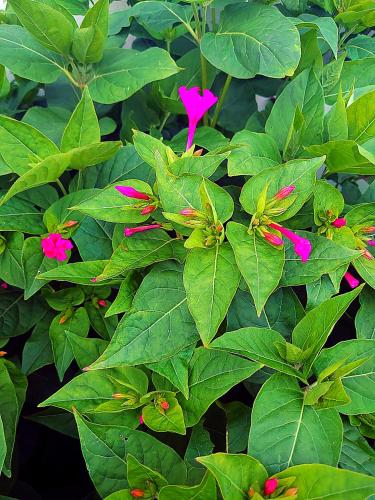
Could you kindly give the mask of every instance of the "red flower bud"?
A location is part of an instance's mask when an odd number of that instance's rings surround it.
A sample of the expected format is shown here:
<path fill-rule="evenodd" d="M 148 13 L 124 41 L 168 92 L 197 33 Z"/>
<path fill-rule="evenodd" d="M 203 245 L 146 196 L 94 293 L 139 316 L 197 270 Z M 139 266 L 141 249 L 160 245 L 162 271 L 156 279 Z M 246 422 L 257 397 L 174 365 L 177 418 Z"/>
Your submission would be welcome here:
<path fill-rule="evenodd" d="M 141 210 L 141 214 L 144 215 L 146 215 L 155 211 L 158 208 L 154 205 L 149 205 Z"/>
<path fill-rule="evenodd" d="M 192 217 L 198 215 L 198 212 L 194 209 L 190 208 L 186 208 L 180 211 L 181 216 L 182 215 L 188 217 Z"/>
<path fill-rule="evenodd" d="M 0 351 L 0 357 L 3 357 L 7 355 L 7 352 L 5 351 Z"/>
<path fill-rule="evenodd" d="M 64 315 L 60 318 L 59 323 L 60 325 L 65 323 L 69 318 L 69 316 L 68 315 Z"/>
<path fill-rule="evenodd" d="M 361 230 L 362 233 L 375 233 L 375 226 L 369 226 L 367 227 L 363 227 Z"/>
<path fill-rule="evenodd" d="M 161 227 L 161 224 L 150 224 L 152 225 L 140 226 L 132 228 L 125 228 L 124 232 L 124 236 L 126 237 L 130 237 L 134 234 L 139 232 L 148 231 L 146 230 L 156 229 Z"/>
<path fill-rule="evenodd" d="M 142 415 L 140 415 L 139 420 L 140 425 L 143 425 L 144 424 L 144 420 Z"/>
<path fill-rule="evenodd" d="M 346 226 L 347 222 L 345 218 L 336 218 L 332 223 L 333 226 L 337 228 L 342 228 L 340 227 Z"/>
<path fill-rule="evenodd" d="M 295 190 L 295 186 L 293 185 L 289 185 L 291 186 L 286 186 L 281 189 L 275 194 L 274 198 L 280 200 L 281 200 L 287 197 Z"/>
<path fill-rule="evenodd" d="M 98 280 L 97 279 L 96 277 L 92 278 L 89 280 L 94 283 Z"/>
<path fill-rule="evenodd" d="M 3 282 L 0 286 L 1 288 L 6 289 L 8 288 L 8 284 L 5 282 Z"/>
<path fill-rule="evenodd" d="M 277 489 L 278 485 L 278 480 L 275 478 L 270 478 L 272 479 L 267 479 L 264 484 L 264 493 L 265 495 L 269 495 L 271 494 Z"/>
<path fill-rule="evenodd" d="M 105 307 L 107 306 L 107 302 L 103 299 L 99 299 L 101 300 L 98 300 L 98 305 L 101 307 Z"/>
<path fill-rule="evenodd" d="M 298 491 L 298 488 L 289 488 L 289 489 L 285 491 L 284 496 L 285 497 L 289 497 L 297 495 Z"/>
<path fill-rule="evenodd" d="M 194 156 L 198 157 L 202 155 L 203 151 L 202 147 L 201 149 L 196 150 L 193 154 L 193 156 Z"/>
<path fill-rule="evenodd" d="M 64 228 L 67 228 L 72 227 L 78 224 L 78 221 L 72 220 L 65 222 L 63 225 Z"/>
<path fill-rule="evenodd" d="M 248 496 L 251 498 L 254 496 L 255 492 L 254 488 L 252 487 L 251 486 L 248 492 Z"/>
<path fill-rule="evenodd" d="M 168 410 L 170 406 L 168 402 L 166 401 L 162 401 L 160 405 L 163 410 Z"/>
<path fill-rule="evenodd" d="M 368 260 L 373 260 L 374 258 L 374 256 L 367 250 L 363 250 L 362 252 L 362 256 Z"/>
<path fill-rule="evenodd" d="M 130 491 L 130 494 L 135 498 L 143 498 L 145 494 L 144 490 L 140 489 L 134 489 Z"/>

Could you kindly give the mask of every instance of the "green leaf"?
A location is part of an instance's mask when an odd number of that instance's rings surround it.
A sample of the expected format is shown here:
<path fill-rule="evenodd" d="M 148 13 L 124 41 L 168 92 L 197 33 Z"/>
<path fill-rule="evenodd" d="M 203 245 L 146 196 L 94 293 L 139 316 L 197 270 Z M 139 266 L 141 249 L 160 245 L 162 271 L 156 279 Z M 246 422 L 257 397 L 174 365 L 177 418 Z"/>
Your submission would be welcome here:
<path fill-rule="evenodd" d="M 375 135 L 375 90 L 364 94 L 357 99 L 347 108 L 348 128 L 349 139 L 353 140 L 360 144 L 364 143 Z"/>
<path fill-rule="evenodd" d="M 38 279 L 50 281 L 52 280 L 61 281 L 69 281 L 67 282 L 93 286 L 94 284 L 91 280 L 101 273 L 108 261 L 99 260 L 99 261 L 78 262 L 70 264 L 65 264 L 56 269 L 51 270 L 41 274 Z M 102 285 L 103 281 L 99 284 Z"/>
<path fill-rule="evenodd" d="M 30 169 L 30 164 L 39 162 L 50 156 L 59 154 L 59 150 L 53 142 L 35 128 L 23 122 L 1 115 L 0 118 L 0 153 L 6 163 L 10 165 L 12 171 L 20 175 L 27 173 Z"/>
<path fill-rule="evenodd" d="M 0 338 L 5 339 L 24 334 L 33 328 L 35 324 L 41 321 L 46 312 L 45 304 L 38 298 L 33 297 L 27 301 L 22 301 L 23 297 L 21 293 L 8 292 L 0 294 Z"/>
<path fill-rule="evenodd" d="M 173 262 L 167 262 L 156 265 L 143 281 L 134 298 L 131 312 L 121 320 L 108 348 L 103 354 L 90 368 L 99 369 L 127 364 L 128 366 L 154 362 L 170 358 L 189 345 L 194 344 L 197 340 L 198 335 L 192 318 L 188 310 L 186 295 L 183 285 L 181 266 Z"/>
<path fill-rule="evenodd" d="M 227 242 L 210 249 L 195 248 L 190 251 L 186 260 L 184 271 L 184 285 L 186 290 L 188 306 L 197 326 L 203 344 L 207 346 L 215 336 L 221 323 L 225 318 L 231 302 L 238 287 L 241 276 L 236 264 L 233 251 Z"/>
<path fill-rule="evenodd" d="M 340 417 L 335 409 L 316 410 L 311 406 L 306 406 L 304 402 L 304 393 L 294 378 L 281 374 L 274 374 L 263 385 L 256 398 L 253 406 L 248 448 L 248 452 L 264 464 L 269 473 L 273 474 L 299 463 L 323 463 L 336 466 L 339 459 L 342 442 L 343 429 Z"/>
<path fill-rule="evenodd" d="M 180 500 L 217 500 L 216 484 L 215 480 L 211 474 L 206 473 L 201 483 L 195 486 L 174 486 L 170 485 L 163 487 L 160 491 L 158 495 L 159 500 L 174 500 L 177 498 Z"/>
<path fill-rule="evenodd" d="M 294 253 L 293 246 L 288 243 L 285 244 L 286 248 L 286 257 L 283 275 L 281 281 L 281 286 L 291 286 L 310 283 L 315 281 L 323 275 L 334 271 L 341 266 L 355 260 L 360 256 L 359 252 L 339 245 L 324 237 L 309 232 L 301 231 L 296 232 L 301 236 L 310 240 L 312 247 L 312 251 L 307 262 L 301 263 L 300 258 Z"/>
<path fill-rule="evenodd" d="M 109 0 L 98 0 L 87 12 L 81 24 L 81 28 L 87 28 L 91 26 L 96 26 L 101 32 L 104 38 L 106 38 L 108 34 L 108 22 Z"/>
<path fill-rule="evenodd" d="M 7 283 L 22 289 L 25 287 L 25 277 L 22 262 L 22 251 L 24 243 L 24 235 L 21 233 L 15 232 L 6 233 L 6 240 L 2 240 L 5 244 L 5 249 L 0 255 L 0 278 Z M 0 335 L 3 334 L 11 335 L 11 332 L 0 332 Z"/>
<path fill-rule="evenodd" d="M 341 500 L 344 498 L 350 498 L 350 500 L 363 500 L 375 492 L 375 478 L 356 473 L 351 471 L 343 470 L 320 464 L 312 464 L 310 465 L 297 465 L 277 474 L 277 478 L 281 479 L 285 478 L 296 477 L 292 487 L 298 487 L 298 495 L 305 500 L 315 500 L 320 498 L 332 500 Z"/>
<path fill-rule="evenodd" d="M 288 132 L 294 119 L 295 109 L 298 107 L 304 118 L 304 127 L 301 139 L 300 144 L 307 147 L 311 144 L 320 144 L 322 139 L 324 107 L 323 91 L 322 87 L 313 70 L 307 69 L 294 78 L 284 89 L 276 100 L 265 126 L 266 133 L 273 137 L 278 145 L 279 149 L 283 151 L 287 144 Z"/>
<path fill-rule="evenodd" d="M 346 359 L 346 364 L 361 359 L 366 361 L 353 371 L 343 376 L 342 381 L 345 389 L 351 400 L 351 402 L 339 408 L 339 412 L 349 415 L 372 413 L 375 412 L 375 403 L 374 392 L 372 388 L 375 378 L 374 360 L 375 352 L 375 341 L 368 339 L 363 339 L 359 340 L 350 340 L 338 343 L 334 347 L 323 350 L 315 362 L 314 367 L 314 372 L 319 373 L 331 364 L 333 360 Z"/>
<path fill-rule="evenodd" d="M 184 174 L 199 174 L 207 178 L 212 176 L 216 171 L 222 162 L 230 156 L 231 152 L 229 151 L 225 151 L 225 148 L 219 148 L 218 150 L 209 152 L 202 156 L 198 156 L 182 157 L 178 158 L 172 163 L 169 166 L 170 171 L 176 176 L 180 176 Z"/>
<path fill-rule="evenodd" d="M 360 473 L 375 476 L 375 452 L 364 437 L 360 433 L 358 429 L 348 423 L 344 423 L 344 437 L 339 464 L 341 468 L 348 469 Z"/>
<path fill-rule="evenodd" d="M 309 14 L 304 14 L 299 18 L 293 19 L 293 20 L 299 28 L 314 28 L 319 31 L 321 36 L 327 43 L 332 50 L 333 54 L 337 59 L 338 41 L 338 29 L 336 24 L 332 18 L 328 16 L 324 17 L 325 16 L 320 17 Z"/>
<path fill-rule="evenodd" d="M 236 454 L 215 453 L 211 455 L 197 458 L 197 460 L 204 465 L 214 476 L 218 483 L 224 500 L 243 500 L 252 483 L 263 484 L 267 477 L 267 473 L 263 465 L 254 458 L 248 455 Z"/>
<path fill-rule="evenodd" d="M 326 221 L 330 218 L 327 212 L 332 212 L 332 217 L 336 218 L 340 215 L 344 208 L 344 198 L 340 191 L 326 181 L 320 180 L 315 184 L 314 195 L 314 220 L 317 225 L 321 225 L 322 221 Z"/>
<path fill-rule="evenodd" d="M 286 220 L 295 215 L 302 207 L 311 195 L 315 186 L 317 169 L 318 170 L 324 161 L 324 157 L 321 157 L 308 160 L 293 160 L 285 164 L 270 168 L 256 175 L 248 180 L 243 187 L 240 197 L 241 204 L 248 213 L 253 214 L 257 212 L 257 202 L 268 185 L 267 198 L 270 199 L 281 189 L 286 186 L 296 186 L 292 194 L 297 196 L 293 203 L 280 215 L 273 216 L 274 220 L 281 221 Z"/>
<path fill-rule="evenodd" d="M 36 165 L 18 178 L 4 196 L 0 199 L 0 206 L 17 194 L 29 189 L 43 185 L 57 180 L 68 167 L 70 163 L 70 154 L 63 153 L 48 157 Z"/>
<path fill-rule="evenodd" d="M 362 291 L 363 285 L 352 291 L 327 300 L 315 308 L 309 311 L 296 326 L 292 333 L 292 341 L 294 345 L 305 351 L 312 349 L 307 361 L 304 365 L 304 372 L 307 377 L 309 371 L 316 357 L 321 349 L 324 345 L 334 326 L 347 309 L 352 302 L 358 295 Z"/>
<path fill-rule="evenodd" d="M 0 231 L 17 231 L 32 234 L 39 234 L 44 233 L 45 229 L 42 219 L 42 213 L 36 208 L 34 204 L 26 200 L 17 197 L 0 207 Z"/>
<path fill-rule="evenodd" d="M 105 104 L 110 104 L 124 100 L 128 98 L 148 83 L 166 78 L 178 72 L 179 69 L 166 51 L 159 48 L 151 48 L 139 53 L 133 49 L 108 49 L 104 51 L 104 56 L 101 62 L 97 64 L 95 71 L 95 77 L 90 81 L 88 86 L 93 100 Z"/>
<path fill-rule="evenodd" d="M 341 89 L 337 97 L 337 101 L 326 117 L 327 117 L 326 123 L 329 141 L 342 140 L 348 140 L 348 129 L 347 116 L 346 103 L 343 97 Z"/>
<path fill-rule="evenodd" d="M 257 73 L 274 78 L 281 78 L 287 75 L 291 76 L 296 68 L 300 57 L 300 46 L 298 32 L 294 25 L 274 7 L 261 4 L 237 4 L 226 7 L 222 13 L 220 27 L 216 33 L 205 33 L 201 43 L 201 49 L 204 56 L 211 64 L 228 74 L 237 78 L 253 78 Z M 268 28 L 271 24 L 273 28 L 272 33 Z M 220 55 L 227 54 L 225 58 Z"/>
<path fill-rule="evenodd" d="M 87 338 L 81 337 L 73 333 L 69 332 L 64 332 L 71 346 L 73 353 L 75 359 L 80 369 L 84 368 L 95 361 L 104 351 L 108 345 L 108 342 L 104 340 L 96 338 Z"/>
<path fill-rule="evenodd" d="M 232 139 L 232 143 L 241 145 L 241 147 L 232 151 L 228 161 L 228 176 L 247 175 L 254 175 L 268 168 L 273 167 L 281 163 L 281 157 L 277 145 L 271 136 L 261 133 L 252 132 L 247 130 L 242 130 L 234 135 Z"/>
<path fill-rule="evenodd" d="M 198 423 L 200 419 L 212 403 L 227 392 L 230 388 L 247 378 L 261 368 L 260 364 L 251 362 L 228 353 L 202 348 L 198 348 L 195 352 L 189 367 L 189 399 L 187 400 L 180 396 L 179 400 L 184 412 L 186 426 L 190 427 Z"/>
<path fill-rule="evenodd" d="M 109 402 L 114 402 L 112 395 L 118 393 L 125 393 L 130 390 L 139 394 L 140 396 L 146 393 L 148 388 L 148 381 L 147 377 L 143 371 L 137 368 L 121 366 L 121 368 L 117 368 L 100 371 L 89 371 L 77 376 L 38 406 L 40 407 L 53 406 L 71 411 L 74 406 L 81 413 L 89 414 L 92 419 L 94 412 L 99 412 Z M 126 407 L 122 406 L 120 401 L 119 407 L 120 411 L 128 410 Z"/>
<path fill-rule="evenodd" d="M 166 410 L 160 409 L 153 402 L 145 406 L 142 411 L 142 416 L 145 423 L 151 430 L 158 432 L 170 432 L 185 435 L 186 431 L 182 409 L 176 398 L 169 396 L 165 398 L 170 407 Z"/>
<path fill-rule="evenodd" d="M 78 148 L 100 142 L 100 132 L 99 125 L 95 109 L 88 90 L 85 88 L 83 92 L 82 97 L 74 111 L 64 131 L 61 142 L 61 152 L 67 152 L 74 148 Z"/>
<path fill-rule="evenodd" d="M 346 49 L 349 59 L 355 60 L 370 57 L 375 57 L 375 41 L 372 37 L 365 35 L 359 35 L 350 39 L 346 44 Z"/>
<path fill-rule="evenodd" d="M 365 287 L 362 292 L 359 296 L 360 306 L 355 318 L 356 337 L 360 339 L 375 339 L 375 318 L 372 312 L 374 311 L 375 303 L 375 291 L 368 287 Z"/>
<path fill-rule="evenodd" d="M 239 354 L 283 373 L 296 377 L 301 378 L 302 374 L 286 361 L 281 356 L 276 346 L 277 343 L 285 344 L 285 340 L 280 333 L 270 329 L 262 328 L 253 328 L 244 328 L 234 331 L 225 333 L 211 344 L 212 348 L 228 351 L 234 354 Z"/>
<path fill-rule="evenodd" d="M 187 484 L 195 485 L 205 476 L 205 467 L 197 461 L 196 458 L 203 455 L 213 453 L 214 446 L 211 440 L 209 432 L 203 427 L 203 419 L 198 424 L 193 427 L 191 433 L 187 448 L 186 449 L 184 459 L 188 469 L 188 477 Z"/>
<path fill-rule="evenodd" d="M 227 425 L 227 433 L 228 453 L 239 453 L 244 451 L 247 447 L 247 439 L 250 427 L 250 408 L 246 405 L 238 401 L 234 401 L 225 405 L 224 408 L 226 413 Z"/>
<path fill-rule="evenodd" d="M 49 328 L 54 316 L 52 311 L 48 311 L 35 326 L 32 331 L 31 335 L 26 342 L 22 354 L 22 372 L 29 375 L 39 369 L 46 365 L 52 364 L 54 360 L 49 335 Z"/>
<path fill-rule="evenodd" d="M 104 317 L 108 317 L 114 314 L 122 313 L 127 311 L 130 309 L 134 296 L 139 284 L 137 277 L 135 273 L 129 272 L 121 283 L 118 293 L 115 299 L 106 312 Z"/>
<path fill-rule="evenodd" d="M 250 292 L 253 297 L 258 316 L 260 316 L 263 308 L 272 292 L 276 289 L 281 277 L 284 264 L 284 251 L 273 247 L 264 240 L 254 234 L 248 234 L 247 228 L 241 224 L 231 222 L 227 225 L 226 234 L 234 252 L 237 264 L 249 288 Z"/>
<path fill-rule="evenodd" d="M 43 2 L 35 0 L 10 0 L 9 2 L 12 8 L 23 25 L 38 41 L 48 49 L 58 53 L 68 55 L 70 49 L 73 37 L 74 28 L 69 20 L 62 13 Z"/>
<path fill-rule="evenodd" d="M 70 157 L 70 167 L 78 170 L 101 163 L 111 158 L 119 151 L 122 146 L 122 141 L 106 141 L 106 142 L 91 144 L 72 149 L 67 153 Z"/>

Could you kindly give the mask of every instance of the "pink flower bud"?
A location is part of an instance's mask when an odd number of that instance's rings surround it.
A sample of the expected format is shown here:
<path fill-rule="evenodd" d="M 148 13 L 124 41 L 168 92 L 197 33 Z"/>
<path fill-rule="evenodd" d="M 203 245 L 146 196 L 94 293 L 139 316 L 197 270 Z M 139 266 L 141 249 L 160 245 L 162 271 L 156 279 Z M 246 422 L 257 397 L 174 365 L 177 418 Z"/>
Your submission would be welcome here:
<path fill-rule="evenodd" d="M 375 246 L 375 240 L 371 240 L 367 241 L 367 244 L 371 246 Z"/>
<path fill-rule="evenodd" d="M 337 228 L 342 228 L 340 227 L 346 226 L 347 222 L 345 218 L 336 218 L 332 223 L 333 226 Z"/>
<path fill-rule="evenodd" d="M 267 495 L 271 495 L 277 489 L 278 485 L 278 480 L 275 478 L 270 478 L 272 479 L 267 479 L 264 484 L 264 494 Z"/>
<path fill-rule="evenodd" d="M 51 233 L 49 236 L 41 240 L 41 244 L 44 255 L 48 258 L 55 259 L 59 261 L 65 261 L 68 257 L 66 253 L 67 251 L 72 249 L 73 245 L 69 239 L 63 239 L 61 234 L 55 233 Z"/>
<path fill-rule="evenodd" d="M 1 288 L 6 289 L 7 289 L 9 285 L 5 282 L 3 282 L 0 286 Z"/>
<path fill-rule="evenodd" d="M 144 215 L 146 215 L 155 211 L 157 207 L 154 205 L 150 205 L 146 207 L 141 210 L 141 214 Z"/>
<path fill-rule="evenodd" d="M 162 401 L 160 405 L 163 410 L 168 410 L 170 406 L 168 402 L 166 401 Z"/>
<path fill-rule="evenodd" d="M 156 229 L 161 227 L 161 224 L 152 224 L 150 225 L 140 226 L 132 228 L 125 228 L 124 232 L 124 236 L 127 237 L 129 237 L 136 233 L 141 232 L 148 231 L 146 230 Z"/>
<path fill-rule="evenodd" d="M 101 300 L 98 300 L 98 305 L 101 307 L 105 307 L 107 306 L 107 302 L 103 299 L 99 299 Z"/>
<path fill-rule="evenodd" d="M 344 275 L 344 277 L 347 282 L 352 289 L 356 288 L 360 283 L 360 281 L 354 277 L 351 273 L 347 272 Z"/>
<path fill-rule="evenodd" d="M 375 226 L 370 226 L 366 227 L 363 227 L 361 230 L 362 233 L 375 233 Z"/>
<path fill-rule="evenodd" d="M 130 197 L 128 198 L 133 198 L 145 200 L 149 200 L 150 196 L 137 190 L 136 189 L 129 186 L 115 186 L 115 189 L 125 196 Z"/>
<path fill-rule="evenodd" d="M 144 424 L 144 420 L 142 415 L 140 415 L 139 420 L 140 425 L 143 425 Z"/>
<path fill-rule="evenodd" d="M 186 208 L 182 210 L 179 213 L 184 216 L 188 217 L 192 217 L 198 215 L 198 212 L 194 209 L 190 208 Z"/>
<path fill-rule="evenodd" d="M 281 200 L 287 197 L 295 190 L 295 186 L 294 185 L 290 185 L 284 187 L 277 192 L 274 197 L 276 199 Z"/>
<path fill-rule="evenodd" d="M 93 278 L 91 278 L 90 281 L 94 283 L 97 282 L 97 278 L 95 277 Z"/>
<path fill-rule="evenodd" d="M 278 236 L 274 234 L 269 232 L 265 232 L 264 235 L 265 239 L 270 243 L 275 246 L 279 246 L 283 245 L 283 240 Z"/>
<path fill-rule="evenodd" d="M 367 250 L 363 250 L 362 252 L 362 256 L 368 260 L 373 260 L 374 258 L 374 256 Z"/>

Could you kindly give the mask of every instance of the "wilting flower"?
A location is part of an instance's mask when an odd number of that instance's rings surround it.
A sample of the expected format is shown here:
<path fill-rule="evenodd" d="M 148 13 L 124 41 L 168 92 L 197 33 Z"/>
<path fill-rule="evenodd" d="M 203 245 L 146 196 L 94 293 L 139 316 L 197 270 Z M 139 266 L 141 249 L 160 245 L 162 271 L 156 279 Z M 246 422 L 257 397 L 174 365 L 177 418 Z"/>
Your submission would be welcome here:
<path fill-rule="evenodd" d="M 347 282 L 352 289 L 356 288 L 359 285 L 360 281 L 354 277 L 351 273 L 347 272 L 344 275 L 344 277 Z"/>
<path fill-rule="evenodd" d="M 346 226 L 347 222 L 345 218 L 336 218 L 332 223 L 333 226 L 337 228 L 340 228 Z"/>
<path fill-rule="evenodd" d="M 269 232 L 265 232 L 264 235 L 265 239 L 270 243 L 275 246 L 279 246 L 283 245 L 283 240 L 278 236 L 274 234 Z"/>
<path fill-rule="evenodd" d="M 6 289 L 7 289 L 9 285 L 5 282 L 1 282 L 3 283 L 0 285 L 1 288 Z"/>
<path fill-rule="evenodd" d="M 265 495 L 269 495 L 271 494 L 277 489 L 278 485 L 278 480 L 275 478 L 270 478 L 272 479 L 267 479 L 264 484 L 264 493 Z"/>
<path fill-rule="evenodd" d="M 125 228 L 124 231 L 124 235 L 125 237 L 129 237 L 136 233 L 145 231 L 153 229 L 156 229 L 161 227 L 161 224 L 152 224 L 150 225 L 140 226 L 132 228 Z"/>
<path fill-rule="evenodd" d="M 185 86 L 179 87 L 179 94 L 188 115 L 188 136 L 186 150 L 190 148 L 193 143 L 194 136 L 198 122 L 204 115 L 218 100 L 218 99 L 210 90 L 206 89 L 203 90 L 203 95 L 200 94 L 200 87 L 194 87 L 188 90 Z"/>
<path fill-rule="evenodd" d="M 281 200 L 287 197 L 295 190 L 295 186 L 294 185 L 290 185 L 284 187 L 277 192 L 274 197 L 276 199 Z"/>
<path fill-rule="evenodd" d="M 63 239 L 61 235 L 57 233 L 52 233 L 46 238 L 42 239 L 41 244 L 43 251 L 44 255 L 49 258 L 55 258 L 59 261 L 65 261 L 68 257 L 66 253 L 67 251 L 72 249 L 73 245 L 69 239 Z"/>
<path fill-rule="evenodd" d="M 128 186 L 115 186 L 115 189 L 125 196 L 130 197 L 128 198 L 133 198 L 145 200 L 149 200 L 150 196 L 135 189 L 135 188 Z"/>
<path fill-rule="evenodd" d="M 312 250 L 312 246 L 310 241 L 277 224 L 272 223 L 268 225 L 282 234 L 293 243 L 295 253 L 301 257 L 301 261 L 305 263 L 308 259 Z"/>

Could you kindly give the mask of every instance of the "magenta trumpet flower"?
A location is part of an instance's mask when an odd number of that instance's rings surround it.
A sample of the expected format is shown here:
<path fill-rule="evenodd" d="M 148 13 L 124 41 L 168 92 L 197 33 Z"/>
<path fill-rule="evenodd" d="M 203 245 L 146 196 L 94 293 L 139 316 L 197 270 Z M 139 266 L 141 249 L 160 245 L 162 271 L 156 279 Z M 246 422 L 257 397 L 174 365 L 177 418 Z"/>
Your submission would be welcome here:
<path fill-rule="evenodd" d="M 290 185 L 284 187 L 277 192 L 274 197 L 276 199 L 281 200 L 287 197 L 295 190 L 295 186 L 294 185 Z"/>
<path fill-rule="evenodd" d="M 148 230 L 160 228 L 161 226 L 161 224 L 152 224 L 150 225 L 140 226 L 132 228 L 125 228 L 124 231 L 124 236 L 126 237 L 130 237 L 134 234 L 139 232 L 143 232 Z"/>
<path fill-rule="evenodd" d="M 268 225 L 278 231 L 284 236 L 292 242 L 294 247 L 294 252 L 301 257 L 301 262 L 306 262 L 309 258 L 310 254 L 312 250 L 312 246 L 310 241 L 275 223 L 272 223 Z"/>
<path fill-rule="evenodd" d="M 204 115 L 219 99 L 208 89 L 204 89 L 201 96 L 199 87 L 194 87 L 188 90 L 185 86 L 179 87 L 179 95 L 188 115 L 188 136 L 186 150 L 187 150 L 192 146 L 195 132 L 199 121 Z"/>
<path fill-rule="evenodd" d="M 336 218 L 332 223 L 333 226 L 337 228 L 340 228 L 346 226 L 347 222 L 345 218 Z"/>
<path fill-rule="evenodd" d="M 46 257 L 51 259 L 55 258 L 59 261 L 65 261 L 68 257 L 66 253 L 67 251 L 72 249 L 73 245 L 69 239 L 63 239 L 61 234 L 56 233 L 52 233 L 46 238 L 42 239 L 41 244 L 43 252 Z"/>
<path fill-rule="evenodd" d="M 352 289 L 357 288 L 360 283 L 360 281 L 354 277 L 351 273 L 347 272 L 344 275 L 344 277 L 347 282 Z"/>
<path fill-rule="evenodd" d="M 119 186 L 115 186 L 115 189 L 121 193 L 123 195 L 130 198 L 133 198 L 145 200 L 150 200 L 150 196 L 145 193 L 143 193 L 130 186 L 121 186 L 117 185 Z"/>

